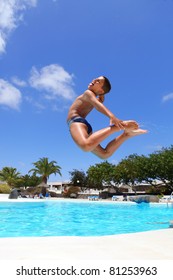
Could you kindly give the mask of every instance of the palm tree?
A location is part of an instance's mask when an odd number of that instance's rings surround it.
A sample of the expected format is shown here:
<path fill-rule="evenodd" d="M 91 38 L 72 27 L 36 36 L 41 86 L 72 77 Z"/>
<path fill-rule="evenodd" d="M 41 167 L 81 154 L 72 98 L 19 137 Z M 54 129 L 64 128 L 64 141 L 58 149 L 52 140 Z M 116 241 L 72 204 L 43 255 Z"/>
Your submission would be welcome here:
<path fill-rule="evenodd" d="M 8 167 L 4 167 L 0 172 L 0 179 L 5 182 L 11 187 L 15 185 L 15 184 L 20 178 L 20 173 L 16 171 L 18 170 L 16 168 Z"/>
<path fill-rule="evenodd" d="M 56 166 L 57 162 L 55 161 L 51 161 L 49 162 L 47 157 L 42 157 L 44 158 L 40 158 L 39 161 L 33 163 L 35 167 L 36 168 L 32 168 L 29 172 L 33 172 L 33 176 L 34 175 L 38 174 L 41 175 L 42 181 L 42 183 L 47 184 L 47 181 L 50 175 L 53 174 L 60 174 L 58 175 L 62 176 L 60 171 L 61 169 L 61 167 L 57 165 Z"/>

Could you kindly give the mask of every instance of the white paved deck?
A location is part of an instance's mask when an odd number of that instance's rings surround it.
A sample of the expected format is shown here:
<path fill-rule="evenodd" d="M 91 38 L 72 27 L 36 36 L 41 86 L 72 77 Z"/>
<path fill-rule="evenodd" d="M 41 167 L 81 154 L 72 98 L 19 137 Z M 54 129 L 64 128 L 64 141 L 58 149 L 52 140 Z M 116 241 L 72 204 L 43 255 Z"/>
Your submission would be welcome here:
<path fill-rule="evenodd" d="M 21 238 L 0 238 L 0 260 L 31 260 L 35 259 L 42 260 L 65 260 L 69 259 L 78 260 L 104 260 L 102 259 L 109 260 L 114 259 L 121 260 L 125 259 L 126 260 L 139 259 L 147 260 L 151 259 L 156 260 L 173 260 L 173 229 L 170 229 L 146 232 L 142 233 L 124 234 L 111 236 L 97 237 L 37 237 L 29 238 L 31 237 Z"/>

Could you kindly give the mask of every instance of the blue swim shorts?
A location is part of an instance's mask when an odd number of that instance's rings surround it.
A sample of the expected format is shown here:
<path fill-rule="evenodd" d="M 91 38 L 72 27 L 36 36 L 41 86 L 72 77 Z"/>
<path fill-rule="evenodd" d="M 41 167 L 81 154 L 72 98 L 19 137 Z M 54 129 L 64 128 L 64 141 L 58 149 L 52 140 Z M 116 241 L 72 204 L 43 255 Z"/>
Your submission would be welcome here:
<path fill-rule="evenodd" d="M 86 125 L 88 130 L 87 129 L 88 135 L 92 132 L 92 128 L 90 124 L 89 124 L 85 118 L 80 117 L 76 116 L 77 117 L 72 117 L 71 119 L 67 121 L 67 123 L 70 129 L 70 125 L 74 122 L 77 122 L 82 123 Z"/>

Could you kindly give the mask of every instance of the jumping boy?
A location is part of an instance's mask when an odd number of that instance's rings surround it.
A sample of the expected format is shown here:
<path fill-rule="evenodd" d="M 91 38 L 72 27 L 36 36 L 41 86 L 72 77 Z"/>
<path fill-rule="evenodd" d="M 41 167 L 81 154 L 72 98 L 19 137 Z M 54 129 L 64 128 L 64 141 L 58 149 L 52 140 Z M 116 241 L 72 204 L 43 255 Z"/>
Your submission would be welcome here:
<path fill-rule="evenodd" d="M 89 151 L 93 153 L 102 159 L 106 159 L 112 155 L 126 140 L 132 137 L 142 134 L 147 133 L 147 130 L 140 129 L 136 121 L 128 120 L 130 121 L 123 121 L 119 119 L 109 110 L 103 105 L 104 99 L 104 94 L 108 93 L 111 89 L 111 85 L 108 79 L 104 76 L 100 76 L 92 81 L 88 86 L 88 88 L 82 95 L 78 96 L 70 108 L 68 113 L 67 120 L 69 127 L 71 135 L 76 144 L 83 150 L 88 152 Z M 92 128 L 85 118 L 90 113 L 93 108 L 110 118 L 110 125 L 107 127 L 93 133 Z M 100 144 L 105 139 L 112 134 L 123 129 L 123 133 L 116 138 L 109 142 L 104 149 Z"/>

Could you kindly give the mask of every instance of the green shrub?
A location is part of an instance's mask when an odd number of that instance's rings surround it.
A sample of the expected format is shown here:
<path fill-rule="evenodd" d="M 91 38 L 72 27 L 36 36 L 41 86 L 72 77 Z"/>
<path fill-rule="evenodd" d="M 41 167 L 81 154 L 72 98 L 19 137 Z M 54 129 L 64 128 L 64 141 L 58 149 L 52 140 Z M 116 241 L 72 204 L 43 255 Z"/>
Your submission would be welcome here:
<path fill-rule="evenodd" d="M 5 194 L 10 194 L 11 190 L 11 188 L 6 184 L 0 184 L 0 193 Z"/>
<path fill-rule="evenodd" d="M 68 188 L 69 189 L 63 192 L 63 197 L 69 198 L 69 196 L 70 198 L 72 194 L 75 194 L 77 198 L 78 194 L 79 191 L 80 193 L 80 188 L 76 186 L 72 186 Z"/>

